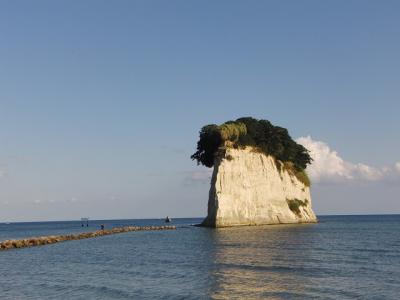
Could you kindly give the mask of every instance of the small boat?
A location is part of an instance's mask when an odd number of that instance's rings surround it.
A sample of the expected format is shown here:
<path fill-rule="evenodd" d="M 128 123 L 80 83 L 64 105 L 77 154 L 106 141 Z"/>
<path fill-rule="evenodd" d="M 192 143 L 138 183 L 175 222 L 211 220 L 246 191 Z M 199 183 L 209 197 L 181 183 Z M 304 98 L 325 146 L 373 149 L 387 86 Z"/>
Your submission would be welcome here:
<path fill-rule="evenodd" d="M 171 219 L 167 216 L 165 220 L 165 223 L 170 223 L 171 221 Z"/>

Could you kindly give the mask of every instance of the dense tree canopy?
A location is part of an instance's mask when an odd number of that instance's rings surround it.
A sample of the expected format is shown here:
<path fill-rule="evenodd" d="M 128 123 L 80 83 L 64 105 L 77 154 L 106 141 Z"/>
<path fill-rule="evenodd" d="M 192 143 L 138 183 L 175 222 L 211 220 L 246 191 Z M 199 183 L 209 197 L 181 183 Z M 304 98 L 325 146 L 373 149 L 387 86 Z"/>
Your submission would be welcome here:
<path fill-rule="evenodd" d="M 259 120 L 250 117 L 240 118 L 235 121 L 229 121 L 221 125 L 217 125 L 213 124 L 204 126 L 201 130 L 196 152 L 190 157 L 206 167 L 213 167 L 215 156 L 223 146 L 230 145 L 235 148 L 251 146 L 268 155 L 272 156 L 276 159 L 294 167 L 295 171 L 303 171 L 312 160 L 307 149 L 293 140 L 286 129 L 281 127 L 272 125 L 268 120 Z"/>

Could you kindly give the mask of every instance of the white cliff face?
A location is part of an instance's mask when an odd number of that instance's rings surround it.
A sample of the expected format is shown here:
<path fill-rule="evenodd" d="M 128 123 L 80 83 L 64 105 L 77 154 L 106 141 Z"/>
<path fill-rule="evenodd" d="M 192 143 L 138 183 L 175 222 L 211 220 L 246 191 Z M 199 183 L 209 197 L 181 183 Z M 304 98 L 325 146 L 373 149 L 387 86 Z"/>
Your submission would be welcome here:
<path fill-rule="evenodd" d="M 224 158 L 217 158 L 214 167 L 209 195 L 208 210 L 208 216 L 203 222 L 204 226 L 218 227 L 246 225 L 255 225 L 289 223 L 300 223 L 317 222 L 316 217 L 311 207 L 310 189 L 301 182 L 294 176 L 283 170 L 279 171 L 273 158 L 262 153 L 256 152 L 248 146 L 246 149 L 239 149 L 227 148 Z M 287 201 L 295 199 L 303 201 L 297 212 L 290 209 Z"/>

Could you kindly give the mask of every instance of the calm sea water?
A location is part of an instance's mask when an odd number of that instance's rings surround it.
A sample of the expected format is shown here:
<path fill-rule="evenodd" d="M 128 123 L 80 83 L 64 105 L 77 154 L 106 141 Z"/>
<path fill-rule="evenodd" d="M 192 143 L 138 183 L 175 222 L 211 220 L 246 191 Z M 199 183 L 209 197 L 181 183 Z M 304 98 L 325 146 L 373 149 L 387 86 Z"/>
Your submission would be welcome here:
<path fill-rule="evenodd" d="M 228 228 L 215 230 L 190 226 L 201 219 L 174 219 L 173 223 L 179 227 L 177 231 L 132 232 L 77 241 L 70 241 L 51 245 L 0 252 L 0 299 L 310 299 L 400 299 L 400 215 L 386 216 L 320 216 L 320 224 Z M 67 233 L 97 229 L 102 222 L 108 227 L 131 225 L 162 224 L 162 220 L 113 220 L 90 222 L 90 228 L 80 228 L 80 222 L 56 222 L 0 224 L 0 240 L 11 238 Z"/>

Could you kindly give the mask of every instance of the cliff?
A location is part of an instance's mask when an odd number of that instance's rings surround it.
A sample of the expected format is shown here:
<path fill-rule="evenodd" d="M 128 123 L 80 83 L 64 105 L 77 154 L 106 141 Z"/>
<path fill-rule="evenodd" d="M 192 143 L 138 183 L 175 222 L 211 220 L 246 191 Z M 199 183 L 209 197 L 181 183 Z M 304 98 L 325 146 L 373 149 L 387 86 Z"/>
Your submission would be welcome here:
<path fill-rule="evenodd" d="M 218 227 L 248 225 L 281 224 L 290 223 L 310 223 L 318 221 L 311 207 L 310 188 L 272 157 L 254 149 L 253 147 L 237 148 L 227 147 L 224 154 L 216 155 L 214 161 L 214 167 L 209 194 L 208 207 L 208 215 L 201 225 L 212 227 Z"/>

